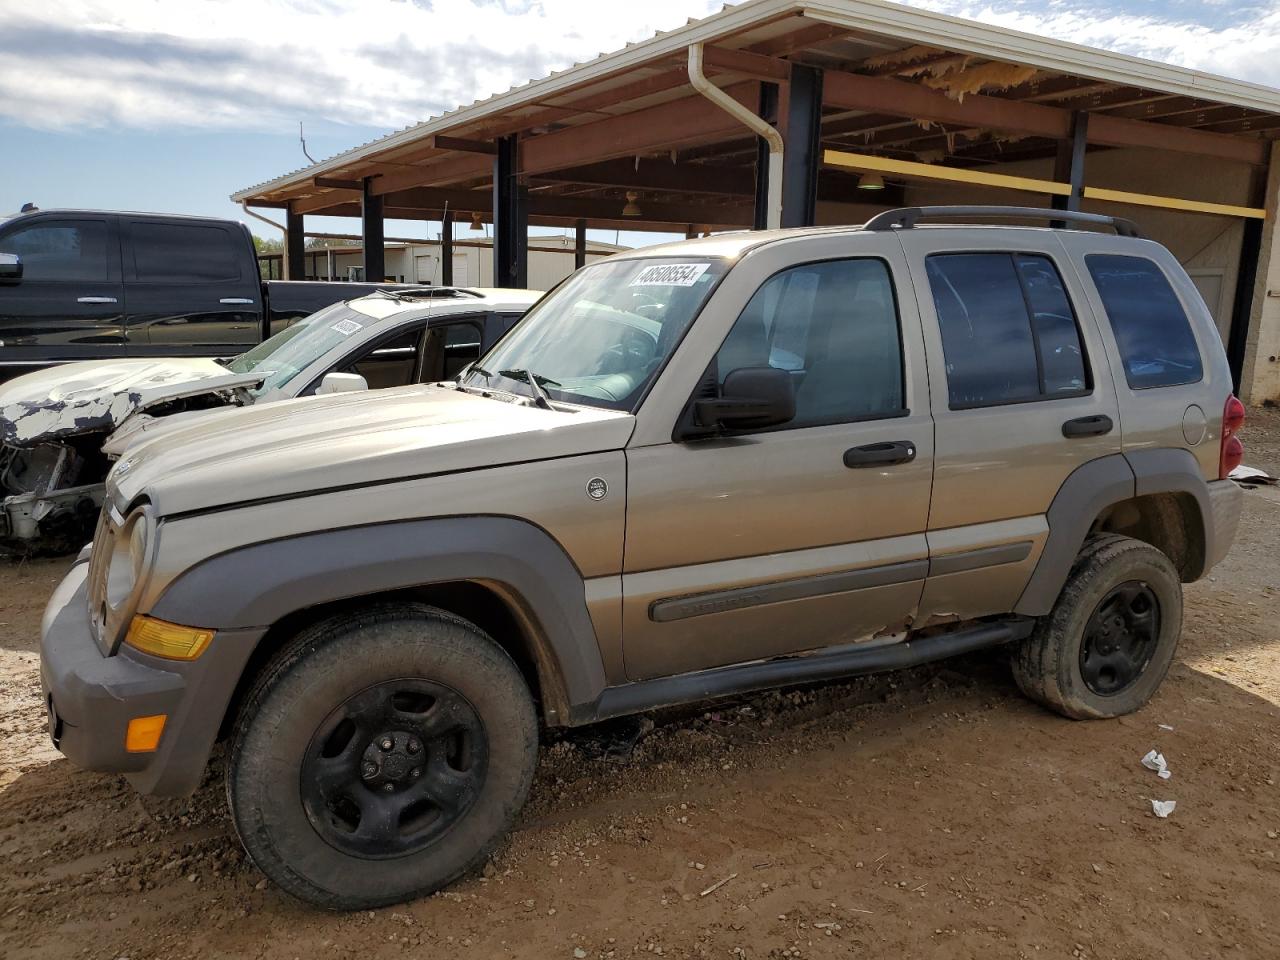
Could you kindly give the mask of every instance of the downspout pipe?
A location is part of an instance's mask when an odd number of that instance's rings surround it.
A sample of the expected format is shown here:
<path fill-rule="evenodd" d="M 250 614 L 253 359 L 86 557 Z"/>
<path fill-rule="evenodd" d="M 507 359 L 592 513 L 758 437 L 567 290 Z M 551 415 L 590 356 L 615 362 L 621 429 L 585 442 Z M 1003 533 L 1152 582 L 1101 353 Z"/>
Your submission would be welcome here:
<path fill-rule="evenodd" d="M 781 227 L 784 141 L 781 133 L 769 123 L 741 104 L 712 83 L 704 73 L 704 50 L 702 42 L 688 46 L 688 74 L 691 85 L 700 93 L 743 124 L 767 142 L 769 154 L 767 181 L 766 225 L 769 230 Z"/>
<path fill-rule="evenodd" d="M 248 205 L 248 201 L 240 201 L 240 205 L 245 214 L 280 230 L 285 235 L 286 247 L 287 245 L 287 228 L 283 225 L 272 220 L 249 209 Z M 288 261 L 287 252 L 282 259 L 282 274 L 287 280 Z"/>

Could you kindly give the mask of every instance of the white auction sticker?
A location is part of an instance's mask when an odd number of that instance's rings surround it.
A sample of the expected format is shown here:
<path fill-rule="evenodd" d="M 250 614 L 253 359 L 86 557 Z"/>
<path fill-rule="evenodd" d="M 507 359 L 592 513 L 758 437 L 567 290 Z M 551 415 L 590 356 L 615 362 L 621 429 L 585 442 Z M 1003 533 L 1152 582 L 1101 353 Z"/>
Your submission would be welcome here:
<path fill-rule="evenodd" d="M 659 264 L 644 268 L 631 282 L 629 286 L 692 286 L 710 267 L 711 263 L 699 263 L 679 262 L 676 263 Z"/>
<path fill-rule="evenodd" d="M 350 319 L 342 319 L 332 324 L 332 329 L 346 336 L 359 332 L 362 328 L 361 324 Z"/>

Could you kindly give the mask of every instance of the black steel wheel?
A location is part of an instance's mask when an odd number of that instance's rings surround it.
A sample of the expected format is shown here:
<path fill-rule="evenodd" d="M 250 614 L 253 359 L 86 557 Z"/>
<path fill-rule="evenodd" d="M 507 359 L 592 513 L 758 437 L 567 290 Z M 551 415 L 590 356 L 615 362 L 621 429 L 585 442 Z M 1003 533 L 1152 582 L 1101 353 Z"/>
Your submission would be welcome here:
<path fill-rule="evenodd" d="M 292 895 L 327 909 L 363 909 L 388 905 L 433 892 L 480 865 L 506 833 L 526 798 L 537 758 L 537 722 L 530 690 L 511 656 L 474 625 L 423 603 L 394 603 L 339 615 L 304 630 L 284 647 L 262 671 L 240 709 L 227 766 L 227 795 L 235 827 L 251 859 L 272 881 Z"/>
<path fill-rule="evenodd" d="M 1085 543 L 1051 612 L 1038 620 L 1032 635 L 1015 648 L 1012 664 L 1017 683 L 1029 697 L 1072 719 L 1110 718 L 1130 713 L 1144 706 L 1159 687 L 1173 659 L 1181 629 L 1182 597 L 1179 574 L 1167 556 L 1151 544 L 1118 535 L 1101 535 Z"/>
<path fill-rule="evenodd" d="M 377 683 L 352 696 L 327 716 L 311 739 L 301 769 L 300 788 L 303 805 L 314 828 L 334 848 L 357 856 L 376 859 L 401 856 L 422 850 L 452 827 L 472 806 L 483 784 L 488 760 L 488 743 L 482 720 L 467 699 L 451 687 L 418 677 Z"/>
<path fill-rule="evenodd" d="M 1086 687 L 1100 696 L 1113 696 L 1131 687 L 1141 676 L 1150 663 L 1158 645 L 1160 630 L 1160 607 L 1158 598 L 1149 585 L 1140 581 L 1127 581 L 1112 589 L 1097 606 L 1085 627 L 1080 650 L 1080 671 Z"/>

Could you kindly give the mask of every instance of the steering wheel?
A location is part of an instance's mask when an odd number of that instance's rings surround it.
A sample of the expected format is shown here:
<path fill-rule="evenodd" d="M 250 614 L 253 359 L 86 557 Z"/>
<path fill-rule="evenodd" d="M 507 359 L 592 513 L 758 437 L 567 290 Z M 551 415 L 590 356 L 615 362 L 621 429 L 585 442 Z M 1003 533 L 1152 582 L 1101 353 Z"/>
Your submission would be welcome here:
<path fill-rule="evenodd" d="M 600 375 L 628 373 L 644 369 L 653 359 L 657 350 L 656 341 L 643 332 L 624 327 L 624 332 L 621 340 L 608 348 L 601 358 L 595 372 Z"/>

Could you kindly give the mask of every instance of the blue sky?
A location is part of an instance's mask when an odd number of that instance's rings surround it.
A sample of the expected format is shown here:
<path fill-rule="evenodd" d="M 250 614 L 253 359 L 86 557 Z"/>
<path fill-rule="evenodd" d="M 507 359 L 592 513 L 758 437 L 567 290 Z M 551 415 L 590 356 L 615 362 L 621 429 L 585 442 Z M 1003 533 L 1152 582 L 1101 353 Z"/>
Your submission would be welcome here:
<path fill-rule="evenodd" d="M 304 165 L 296 124 L 303 121 L 311 154 L 319 159 L 471 101 L 721 8 L 720 0 L 650 0 L 617 5 L 620 16 L 601 17 L 602 0 L 42 0 L 0 0 L 0 216 L 24 204 L 153 210 L 244 218 L 227 197 L 234 191 Z M 918 0 L 918 6 L 1280 87 L 1280 0 L 1115 0 L 1104 7 L 1079 0 Z M 354 231 L 355 221 L 310 218 L 309 229 Z M 388 233 L 422 237 L 429 228 L 421 223 L 390 223 Z M 249 220 L 254 232 L 272 237 L 271 228 Z"/>

